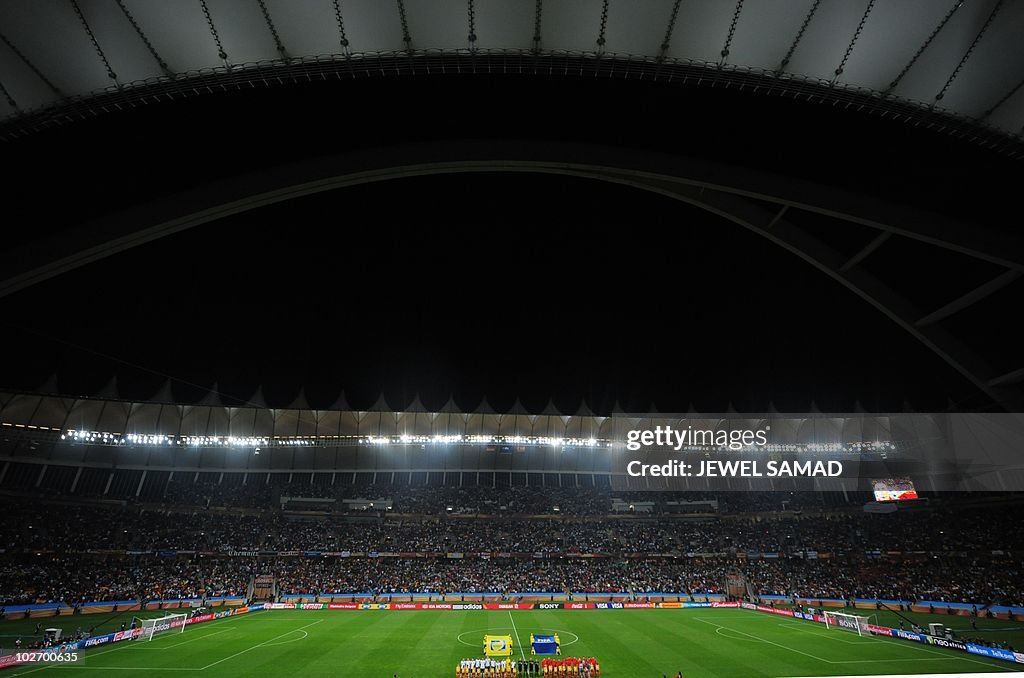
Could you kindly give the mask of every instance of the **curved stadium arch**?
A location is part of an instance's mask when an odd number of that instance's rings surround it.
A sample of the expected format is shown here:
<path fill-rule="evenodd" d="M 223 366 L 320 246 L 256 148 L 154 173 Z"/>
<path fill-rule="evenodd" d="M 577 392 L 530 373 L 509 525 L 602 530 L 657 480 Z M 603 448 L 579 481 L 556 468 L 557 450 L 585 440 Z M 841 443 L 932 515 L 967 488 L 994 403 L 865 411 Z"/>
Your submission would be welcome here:
<path fill-rule="evenodd" d="M 609 146 L 489 141 L 464 141 L 397 147 L 316 160 L 235 178 L 134 208 L 72 230 L 45 251 L 34 247 L 13 252 L 5 260 L 6 279 L 0 282 L 0 297 L 84 265 L 178 232 L 275 203 L 362 184 L 422 176 L 483 172 L 526 172 L 569 176 L 619 184 L 686 202 L 736 224 L 795 255 L 845 287 L 902 328 L 1004 408 L 1018 409 L 1024 400 L 978 355 L 934 321 L 957 308 L 943 307 L 929 314 L 857 265 L 890 237 L 898 236 L 991 264 L 996 274 L 975 301 L 1024 275 L 1024 245 L 1020 238 L 919 210 L 909 209 L 811 183 L 674 156 L 619 149 Z M 847 257 L 789 220 L 799 210 L 876 230 L 878 235 L 853 257 Z M 953 301 L 956 306 L 970 305 L 970 298 Z"/>

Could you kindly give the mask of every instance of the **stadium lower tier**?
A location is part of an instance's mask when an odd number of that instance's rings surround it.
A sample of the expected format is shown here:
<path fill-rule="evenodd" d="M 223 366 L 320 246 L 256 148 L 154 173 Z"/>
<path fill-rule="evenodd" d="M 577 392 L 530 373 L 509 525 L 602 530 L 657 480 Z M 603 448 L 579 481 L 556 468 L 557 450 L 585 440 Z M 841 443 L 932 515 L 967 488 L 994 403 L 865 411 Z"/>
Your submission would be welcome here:
<path fill-rule="evenodd" d="M 58 601 L 72 608 L 102 601 L 206 600 L 223 598 L 281 600 L 300 595 L 312 602 L 322 596 L 372 599 L 401 594 L 412 597 L 430 594 L 436 599 L 488 593 L 506 599 L 531 594 L 538 599 L 614 592 L 628 599 L 663 593 L 690 595 L 774 596 L 783 603 L 799 599 L 845 601 L 856 598 L 896 601 L 957 601 L 979 609 L 1024 607 L 1024 582 L 1019 561 L 1004 556 L 985 559 L 956 557 L 806 559 L 802 558 L 745 559 L 729 558 L 497 558 L 395 557 L 359 558 L 308 556 L 262 558 L 255 555 L 224 557 L 192 555 L 101 556 L 85 554 L 54 556 L 42 555 L 5 556 L 0 561 L 0 605 L 7 607 Z M 729 581 L 743 589 L 728 591 Z"/>

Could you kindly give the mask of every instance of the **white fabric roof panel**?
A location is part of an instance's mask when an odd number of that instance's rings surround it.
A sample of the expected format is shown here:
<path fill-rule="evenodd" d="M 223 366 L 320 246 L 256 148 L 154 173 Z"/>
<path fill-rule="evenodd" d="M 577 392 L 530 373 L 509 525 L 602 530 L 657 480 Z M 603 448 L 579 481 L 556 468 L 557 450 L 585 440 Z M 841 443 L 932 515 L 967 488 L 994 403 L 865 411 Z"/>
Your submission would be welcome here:
<path fill-rule="evenodd" d="M 254 427 L 256 414 L 257 410 L 253 408 L 231 408 L 229 411 L 229 425 L 232 436 L 241 437 L 248 437 L 254 435 Z"/>
<path fill-rule="evenodd" d="M 297 435 L 304 436 L 312 436 L 317 435 L 318 429 L 318 417 L 316 412 L 312 410 L 300 410 L 297 414 Z"/>
<path fill-rule="evenodd" d="M 350 436 L 359 434 L 359 421 L 355 412 L 342 412 L 339 416 L 339 435 Z"/>
<path fill-rule="evenodd" d="M 89 431 L 98 431 L 98 421 L 104 402 L 97 400 L 86 400 L 82 399 L 75 402 L 69 414 L 66 426 L 70 429 Z"/>
<path fill-rule="evenodd" d="M 217 437 L 230 435 L 229 409 L 225 407 L 214 407 L 210 409 L 208 427 L 208 435 L 219 436 Z"/>
<path fill-rule="evenodd" d="M 162 406 L 157 403 L 133 403 L 129 405 L 129 413 L 125 428 L 126 432 L 133 433 L 142 432 L 147 434 L 155 430 L 159 421 L 160 413 Z"/>
<path fill-rule="evenodd" d="M 381 412 L 379 415 L 379 422 L 378 435 L 387 436 L 399 435 L 401 432 L 398 427 L 398 421 L 401 415 L 400 413 L 390 412 Z"/>
<path fill-rule="evenodd" d="M 63 428 L 69 412 L 74 404 L 74 399 L 68 398 L 60 398 L 48 397 L 43 399 L 36 411 L 30 423 L 37 426 L 45 426 L 51 428 Z"/>
<path fill-rule="evenodd" d="M 490 45 L 500 48 L 528 48 L 532 46 L 535 1 L 531 0 L 476 0 L 476 33 L 481 44 Z"/>
<path fill-rule="evenodd" d="M 338 28 L 332 18 L 327 22 L 318 10 L 322 7 L 310 8 L 309 6 L 293 12 L 294 0 L 264 0 L 281 39 L 289 53 L 295 55 L 330 54 L 340 51 Z M 273 40 L 269 30 L 264 26 L 268 40 Z M 330 5 L 329 1 L 321 4 Z"/>
<path fill-rule="evenodd" d="M 588 0 L 560 0 L 556 3 L 544 3 L 542 21 L 542 44 L 544 48 L 583 51 L 590 51 L 594 49 L 598 33 L 601 15 L 601 3 Z"/>
<path fill-rule="evenodd" d="M 377 0 L 345 0 L 343 17 L 351 51 L 369 51 L 398 50 L 404 47 L 399 21 L 399 16 L 396 3 L 381 3 Z"/>
<path fill-rule="evenodd" d="M 967 116 L 981 116 L 1024 78 L 1024 48 L 1017 37 L 1024 31 L 1024 2 L 1002 2 L 994 19 L 985 26 L 998 0 L 967 0 L 942 24 L 954 3 L 940 0 L 875 0 L 866 16 L 869 0 L 822 1 L 804 0 L 747 0 L 740 4 L 718 0 L 686 0 L 678 4 L 666 57 L 718 65 L 728 40 L 725 67 L 773 73 L 793 48 L 785 77 L 813 78 L 881 93 L 920 50 L 920 55 L 893 94 L 929 106 L 968 53 L 940 105 Z M 80 18 L 71 3 L 11 0 L 0 4 L 1 31 L 17 50 L 0 43 L 0 79 L 22 112 L 113 87 L 104 57 L 121 85 L 164 77 L 158 61 L 115 0 L 82 0 Z M 252 0 L 207 0 L 209 23 L 199 2 L 175 3 L 158 0 L 124 0 L 123 5 L 160 59 L 176 74 L 226 67 L 218 54 L 214 30 L 232 65 L 280 60 L 275 31 L 290 58 L 327 59 L 344 52 L 333 3 L 328 0 L 266 0 L 267 18 Z M 572 51 L 652 61 L 659 57 L 676 1 L 672 0 L 609 0 L 604 17 L 602 0 L 546 0 L 541 3 L 541 57 Z M 462 0 L 405 0 L 405 24 L 414 51 L 469 50 L 469 5 Z M 475 0 L 472 13 L 477 49 L 532 49 L 537 4 L 532 0 Z M 374 0 L 344 0 L 340 6 L 350 53 L 405 50 L 402 21 L 397 3 Z M 1019 134 L 1024 106 L 1012 97 L 989 120 L 1010 133 Z M 0 112 L 15 110 L 3 99 Z M 99 50 L 91 41 L 86 25 L 95 37 Z M 603 24 L 604 45 L 597 45 Z M 845 59 L 841 75 L 834 72 Z"/>
<path fill-rule="evenodd" d="M 325 435 L 334 436 L 339 435 L 339 431 L 341 420 L 341 412 L 334 410 L 320 410 L 316 412 L 318 417 L 317 426 L 317 435 Z"/>
<path fill-rule="evenodd" d="M 834 71 L 841 63 L 844 53 L 855 33 L 869 0 L 845 0 L 841 2 L 822 2 L 807 28 L 786 69 L 787 73 L 796 73 L 819 79 L 830 81 L 835 77 Z M 874 12 L 866 20 L 872 21 Z M 771 66 L 778 68 L 779 62 Z"/>
<path fill-rule="evenodd" d="M 732 64 L 757 64 L 771 70 L 778 68 L 815 0 L 748 0 L 744 5 L 741 17 L 737 24 L 728 60 Z M 720 47 L 724 45 L 726 33 L 722 32 Z"/>
<path fill-rule="evenodd" d="M 254 419 L 252 433 L 256 436 L 269 436 L 273 435 L 274 427 L 274 420 L 273 413 L 267 409 L 257 409 Z"/>
<path fill-rule="evenodd" d="M 357 430 L 357 434 L 363 436 L 376 436 L 380 434 L 380 427 L 381 413 L 377 412 L 357 412 L 357 417 L 358 425 Z"/>
<path fill-rule="evenodd" d="M 15 395 L 8 400 L 0 414 L 0 421 L 8 423 L 16 423 L 27 424 L 32 422 L 34 413 L 38 410 L 43 399 L 39 396 L 29 395 Z"/>
<path fill-rule="evenodd" d="M 101 431 L 117 432 L 127 430 L 128 418 L 130 410 L 130 403 L 117 401 L 109 401 L 105 403 L 96 424 L 96 428 Z"/>
<path fill-rule="evenodd" d="M 273 436 L 293 436 L 297 435 L 298 425 L 298 420 L 297 411 L 278 409 L 272 410 L 274 420 L 273 427 Z"/>
<path fill-rule="evenodd" d="M 163 404 L 161 410 L 156 430 L 152 433 L 177 436 L 180 430 L 184 407 L 177 405 L 171 405 Z"/>
<path fill-rule="evenodd" d="M 406 19 L 414 45 L 419 47 L 464 48 L 469 47 L 469 33 L 466 6 L 464 0 L 405 0 Z M 397 14 L 397 2 L 394 10 Z"/>
<path fill-rule="evenodd" d="M 699 61 L 718 62 L 729 28 L 735 3 L 718 0 L 694 0 L 680 7 L 680 11 L 671 40 L 669 53 L 673 56 L 678 56 Z M 658 46 L 663 36 L 658 35 L 656 43 L 647 48 L 649 53 Z M 610 43 L 610 51 L 618 51 L 617 44 Z M 662 14 L 666 18 L 659 20 L 667 25 L 667 14 Z M 628 9 L 623 12 L 629 13 Z"/>

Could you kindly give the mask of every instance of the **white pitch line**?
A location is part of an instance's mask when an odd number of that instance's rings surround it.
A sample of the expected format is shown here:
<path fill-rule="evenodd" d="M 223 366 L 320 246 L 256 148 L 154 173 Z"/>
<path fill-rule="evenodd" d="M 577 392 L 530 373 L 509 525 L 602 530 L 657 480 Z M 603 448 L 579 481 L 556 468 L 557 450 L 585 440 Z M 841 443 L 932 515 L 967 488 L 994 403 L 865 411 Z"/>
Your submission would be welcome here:
<path fill-rule="evenodd" d="M 86 656 L 92 658 L 100 656 L 114 651 L 121 650 L 132 647 L 136 640 L 124 641 L 106 649 L 95 651 L 89 651 Z M 226 622 L 231 621 L 239 622 L 246 619 L 259 618 L 256 613 L 251 613 L 252 616 L 247 615 L 229 616 L 203 623 L 206 628 Z M 85 668 L 84 666 L 74 665 L 47 665 L 16 673 L 11 673 L 12 677 L 26 675 L 47 669 L 64 668 Z M 242 617 L 241 621 L 238 617 Z"/>
<path fill-rule="evenodd" d="M 758 636 L 710 622 L 698 619 L 698 621 L 715 626 L 717 629 L 721 629 L 746 636 L 754 640 L 770 644 L 817 660 L 825 663 L 834 664 L 846 664 L 875 663 L 935 661 L 942 661 L 950 657 L 924 658 L 916 659 L 906 658 L 884 659 L 846 660 L 831 660 L 823 658 L 762 638 Z"/>
<path fill-rule="evenodd" d="M 223 662 L 260 647 L 296 632 L 320 623 L 325 619 L 321 619 L 314 622 L 282 634 L 273 638 L 221 659 L 198 669 L 202 671 L 217 665 Z"/>
<path fill-rule="evenodd" d="M 927 653 L 939 655 L 938 657 L 913 659 L 900 658 L 872 660 L 830 660 L 818 657 L 759 637 L 742 631 L 728 628 L 716 623 L 699 618 L 694 618 L 698 621 L 715 626 L 720 629 L 742 634 L 759 641 L 765 642 L 830 664 L 888 663 L 893 662 L 958 660 L 967 661 L 983 665 L 990 668 L 1005 671 L 1015 671 L 1016 669 L 1006 668 L 988 663 L 967 656 L 949 654 L 945 652 L 924 647 L 916 643 L 906 643 L 893 647 L 915 648 Z M 885 642 L 883 637 L 869 635 L 868 637 L 881 642 Z"/>
<path fill-rule="evenodd" d="M 1016 671 L 1007 667 L 997 666 L 984 661 L 960 654 L 951 654 L 947 651 L 937 649 L 914 642 L 908 643 L 903 642 L 890 636 L 889 641 L 894 641 L 899 644 L 894 646 L 917 649 L 923 652 L 935 655 L 942 659 L 951 659 L 971 662 L 1002 671 Z M 869 634 L 863 637 L 870 642 L 880 642 L 884 644 L 887 642 L 886 637 Z M 832 662 L 835 663 L 863 663 L 870 660 L 852 660 L 847 662 Z M 887 661 L 909 661 L 904 659 L 884 660 Z M 928 661 L 933 659 L 922 659 L 919 661 Z"/>
<path fill-rule="evenodd" d="M 157 651 L 162 651 L 176 647 L 198 640 L 200 640 L 226 632 L 235 630 L 231 628 L 229 628 L 202 635 L 192 634 L 192 638 L 169 645 L 164 645 L 155 647 L 143 646 L 133 647 L 132 649 L 138 650 Z"/>
<path fill-rule="evenodd" d="M 830 661 L 805 652 L 776 643 L 745 632 L 729 628 L 716 623 L 697 618 L 697 621 L 714 626 L 717 628 L 723 629 L 744 635 L 759 641 L 768 643 L 775 646 L 789 651 L 794 652 L 813 659 L 827 663 L 831 663 Z"/>
<path fill-rule="evenodd" d="M 308 638 L 308 632 L 303 630 L 298 630 L 297 633 L 301 633 L 303 635 L 300 637 L 296 637 L 295 639 L 273 643 L 269 643 L 263 646 L 267 647 L 278 646 L 295 642 L 298 642 L 307 638 Z"/>
<path fill-rule="evenodd" d="M 864 645 L 874 643 L 869 639 L 863 639 L 855 641 L 849 639 L 836 637 L 834 633 L 827 631 L 822 632 L 809 627 L 806 622 L 793 622 L 789 623 L 779 623 L 778 626 L 792 629 L 814 636 L 828 638 L 835 641 L 853 645 Z"/>
<path fill-rule="evenodd" d="M 525 661 L 526 658 L 524 649 L 522 647 L 515 625 L 513 617 L 510 610 L 508 613 L 516 639 L 516 643 L 519 647 L 522 657 Z"/>

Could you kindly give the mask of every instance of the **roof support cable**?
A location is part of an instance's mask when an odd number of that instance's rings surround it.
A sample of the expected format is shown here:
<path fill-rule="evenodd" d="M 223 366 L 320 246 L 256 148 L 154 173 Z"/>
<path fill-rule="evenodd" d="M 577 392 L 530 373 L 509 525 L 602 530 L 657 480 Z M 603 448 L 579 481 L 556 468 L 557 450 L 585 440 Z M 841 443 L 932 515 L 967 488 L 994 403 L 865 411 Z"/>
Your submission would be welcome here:
<path fill-rule="evenodd" d="M 333 0 L 333 5 L 336 21 L 339 31 L 339 43 L 342 49 L 342 51 L 347 57 L 350 53 L 349 48 L 350 43 L 347 37 L 344 21 L 340 3 L 340 0 Z"/>
<path fill-rule="evenodd" d="M 1004 0 L 997 0 L 985 22 L 978 32 L 973 41 L 940 91 L 935 97 L 935 102 L 941 101 L 963 67 L 969 59 L 987 31 L 999 11 L 1004 3 Z"/>
<path fill-rule="evenodd" d="M 659 55 L 657 59 L 659 64 L 664 61 L 670 48 L 671 40 L 678 15 L 681 0 L 674 0 L 673 6 L 666 29 L 665 35 L 659 48 Z"/>
<path fill-rule="evenodd" d="M 77 0 L 69 0 L 80 23 L 104 66 L 108 76 L 118 87 L 122 86 L 118 83 L 116 74 L 112 68 L 103 50 L 97 40 L 94 33 L 85 17 Z"/>
<path fill-rule="evenodd" d="M 535 0 L 534 27 L 532 51 L 534 55 L 540 54 L 542 35 L 541 29 L 542 24 L 543 0 Z"/>
<path fill-rule="evenodd" d="M 402 32 L 402 40 L 404 43 L 407 54 L 411 56 L 412 49 L 411 44 L 412 40 L 408 25 L 404 0 L 396 0 L 399 13 L 400 24 Z"/>
<path fill-rule="evenodd" d="M 477 37 L 475 29 L 475 4 L 474 0 L 467 0 L 467 12 L 468 34 L 468 40 L 471 53 L 476 53 L 476 43 Z"/>
<path fill-rule="evenodd" d="M 595 54 L 599 60 L 605 51 L 606 37 L 606 33 L 609 9 L 609 0 L 603 0 L 599 26 L 599 31 L 596 43 L 596 47 Z"/>
<path fill-rule="evenodd" d="M 883 93 L 888 94 L 897 87 L 902 79 L 916 63 L 924 52 L 951 19 L 955 12 L 963 6 L 965 0 L 956 0 L 953 5 L 925 41 L 918 49 L 909 61 L 889 85 Z"/>
<path fill-rule="evenodd" d="M 839 65 L 834 72 L 834 76 L 830 84 L 834 85 L 842 74 L 859 38 L 862 33 L 867 20 L 875 4 L 875 0 L 869 0 L 869 1 Z"/>
<path fill-rule="evenodd" d="M 158 65 L 165 75 L 171 78 L 175 78 L 175 73 L 171 70 L 166 62 L 160 55 L 152 44 L 122 0 L 114 0 L 130 24 Z"/>
<path fill-rule="evenodd" d="M 199 0 L 206 22 L 218 50 L 218 57 L 223 61 L 225 66 L 230 69 L 231 65 L 228 61 L 228 55 L 224 48 L 208 7 L 206 0 Z"/>
<path fill-rule="evenodd" d="M 55 94 L 61 98 L 65 97 L 64 93 L 47 78 L 32 61 L 11 42 L 4 34 L 0 33 L 0 39 L 39 79 Z"/>
<path fill-rule="evenodd" d="M 815 0 L 804 19 L 793 41 L 775 73 L 776 78 L 784 71 L 789 64 L 794 53 L 802 39 L 810 23 L 817 11 L 820 4 L 821 0 Z"/>
<path fill-rule="evenodd" d="M 731 45 L 743 6 L 745 0 L 737 0 L 724 46 L 721 52 L 721 58 L 718 65 L 720 69 L 723 65 L 724 66 L 730 53 L 730 49 Z"/>
<path fill-rule="evenodd" d="M 265 22 L 271 34 L 275 44 L 276 49 L 282 60 L 286 61 L 290 61 L 290 57 L 281 39 L 264 0 L 256 0 L 259 6 Z"/>
<path fill-rule="evenodd" d="M 350 43 L 347 36 L 340 0 L 333 0 L 333 7 L 337 26 L 339 33 L 339 44 L 341 48 L 341 52 L 345 58 L 345 62 L 351 77 L 355 77 L 351 60 Z"/>
<path fill-rule="evenodd" d="M 1019 91 L 1024 87 L 1024 79 L 1022 79 L 982 115 L 979 119 L 979 121 L 985 121 L 999 108 Z"/>

